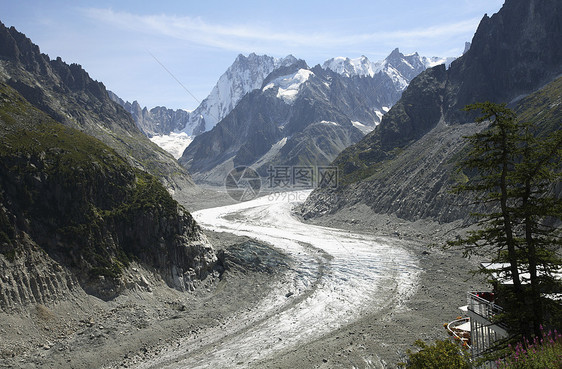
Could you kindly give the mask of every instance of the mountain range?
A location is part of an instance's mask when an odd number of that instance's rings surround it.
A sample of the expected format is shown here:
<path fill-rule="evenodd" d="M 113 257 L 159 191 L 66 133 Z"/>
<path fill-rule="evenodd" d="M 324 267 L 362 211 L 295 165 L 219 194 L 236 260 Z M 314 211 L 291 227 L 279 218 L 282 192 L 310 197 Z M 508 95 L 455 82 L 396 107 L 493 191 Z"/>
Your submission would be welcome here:
<path fill-rule="evenodd" d="M 396 48 L 383 62 L 372 63 L 365 56 L 357 59 L 336 58 L 326 61 L 323 66 L 309 67 L 304 60 L 298 60 L 291 56 L 279 60 L 253 54 L 248 57 L 240 55 L 214 88 L 216 97 L 219 91 L 248 91 L 245 95 L 241 93 L 229 95 L 241 98 L 237 103 L 231 102 L 224 118 L 211 130 L 197 135 L 179 160 L 198 181 L 221 186 L 228 171 L 238 166 L 253 166 L 263 177 L 270 166 L 327 165 L 346 147 L 356 142 L 379 123 L 383 115 L 400 97 L 402 91 L 412 78 L 430 66 L 441 63 L 449 63 L 451 59 L 430 58 L 420 57 L 417 53 L 405 56 Z M 269 74 L 251 73 L 245 68 L 265 64 L 274 68 Z M 166 136 L 153 136 L 153 141 L 179 133 L 173 132 Z M 246 80 L 241 84 L 241 75 L 252 79 L 251 83 Z M 146 111 L 154 115 L 161 107 Z M 131 108 L 136 104 L 123 103 Z M 208 97 L 207 103 L 214 100 Z"/>
<path fill-rule="evenodd" d="M 149 110 L 141 107 L 137 101 L 126 102 L 110 92 L 110 97 L 130 112 L 138 126 L 151 140 L 179 158 L 194 137 L 210 129 L 230 113 L 247 93 L 261 88 L 264 81 L 270 73 L 298 62 L 292 55 L 279 59 L 264 55 L 249 54 L 249 56 L 239 55 L 234 62 L 220 78 L 208 97 L 202 101 L 198 108 L 191 112 L 183 110 L 173 110 L 162 107 L 156 107 Z M 366 133 L 379 123 L 382 116 L 399 98 L 403 90 L 414 76 L 429 67 L 443 63 L 449 64 L 454 58 L 421 57 L 417 53 L 405 55 L 396 49 L 383 61 L 374 63 L 364 56 L 354 59 L 339 57 L 328 60 L 323 64 L 322 69 L 333 71 L 342 76 L 350 78 L 357 77 L 374 79 L 371 94 L 377 94 L 377 100 L 372 107 L 377 112 L 373 124 L 370 117 L 361 130 Z"/>

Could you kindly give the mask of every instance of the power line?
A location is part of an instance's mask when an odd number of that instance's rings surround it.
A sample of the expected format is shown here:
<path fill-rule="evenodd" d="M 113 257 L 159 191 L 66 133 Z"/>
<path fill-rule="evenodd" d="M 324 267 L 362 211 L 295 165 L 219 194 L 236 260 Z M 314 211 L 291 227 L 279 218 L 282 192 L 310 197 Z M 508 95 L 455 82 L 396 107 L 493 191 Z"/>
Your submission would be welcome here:
<path fill-rule="evenodd" d="M 147 51 L 162 68 L 180 85 L 194 100 L 198 102 L 198 104 L 201 104 L 201 101 L 185 87 L 185 85 L 169 70 L 168 70 L 164 64 L 160 62 L 161 61 L 147 49 Z"/>

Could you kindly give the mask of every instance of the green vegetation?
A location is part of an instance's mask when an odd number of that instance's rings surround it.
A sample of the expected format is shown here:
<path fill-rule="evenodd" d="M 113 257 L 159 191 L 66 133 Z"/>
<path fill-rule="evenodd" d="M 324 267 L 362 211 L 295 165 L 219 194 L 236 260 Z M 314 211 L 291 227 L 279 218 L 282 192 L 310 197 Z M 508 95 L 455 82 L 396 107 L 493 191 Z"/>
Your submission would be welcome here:
<path fill-rule="evenodd" d="M 527 341 L 517 343 L 514 347 L 509 346 L 509 351 L 505 358 L 496 361 L 497 369 L 539 369 L 562 368 L 562 335 L 555 330 L 547 333 L 542 332 L 541 336 L 536 336 L 532 342 Z"/>
<path fill-rule="evenodd" d="M 134 212 L 140 210 L 161 210 L 164 216 L 172 216 L 177 214 L 178 203 L 171 197 L 167 191 L 155 177 L 145 172 L 136 169 L 136 184 L 134 192 L 132 194 L 130 201 L 123 203 L 121 207 L 116 211 L 120 212 L 124 211 Z"/>
<path fill-rule="evenodd" d="M 543 136 L 551 132 L 562 129 L 562 77 L 559 78 L 545 86 L 544 88 L 522 100 L 515 111 L 519 119 L 524 122 L 528 122 L 537 128 L 537 134 Z"/>
<path fill-rule="evenodd" d="M 0 194 L 0 252 L 12 260 L 16 256 L 18 232 L 27 232 L 35 242 L 56 260 L 78 271 L 83 279 L 101 276 L 117 279 L 132 259 L 145 257 L 153 261 L 157 241 L 161 239 L 171 240 L 179 231 L 179 226 L 167 227 L 159 226 L 160 219 L 165 219 L 174 224 L 178 223 L 178 205 L 155 177 L 132 167 L 112 149 L 100 141 L 86 134 L 58 123 L 32 106 L 14 90 L 5 85 L 0 85 Z M 150 218 L 150 224 L 157 224 L 151 229 L 137 221 Z"/>
<path fill-rule="evenodd" d="M 471 368 L 470 357 L 468 349 L 453 341 L 448 339 L 438 340 L 429 345 L 421 340 L 415 341 L 415 345 L 421 349 L 417 352 L 407 351 L 408 358 L 407 363 L 400 364 L 403 368 L 412 369 L 441 369 L 445 368 L 466 369 Z"/>
<path fill-rule="evenodd" d="M 502 288 L 505 313 L 500 316 L 509 326 L 514 337 L 531 337 L 540 335 L 539 328 L 541 324 L 557 322 L 558 318 L 544 308 L 549 305 L 543 295 L 558 290 L 561 284 L 552 275 L 562 266 L 562 260 L 557 253 L 562 243 L 560 229 L 552 225 L 560 220 L 562 212 L 562 201 L 554 189 L 561 176 L 559 165 L 562 154 L 562 135 L 560 129 L 539 138 L 534 126 L 517 120 L 515 113 L 503 105 L 481 103 L 468 106 L 466 110 L 480 110 L 483 114 L 476 121 L 490 123 L 485 130 L 467 138 L 471 150 L 460 164 L 460 170 L 467 170 L 472 174 L 465 183 L 458 184 L 454 190 L 458 193 L 471 193 L 483 211 L 476 213 L 478 229 L 468 233 L 468 237 L 449 242 L 449 246 L 462 246 L 466 255 L 477 254 L 489 256 L 492 262 L 509 264 L 508 275 L 513 284 L 511 288 Z M 529 284 L 524 284 L 522 273 L 529 273 Z"/>

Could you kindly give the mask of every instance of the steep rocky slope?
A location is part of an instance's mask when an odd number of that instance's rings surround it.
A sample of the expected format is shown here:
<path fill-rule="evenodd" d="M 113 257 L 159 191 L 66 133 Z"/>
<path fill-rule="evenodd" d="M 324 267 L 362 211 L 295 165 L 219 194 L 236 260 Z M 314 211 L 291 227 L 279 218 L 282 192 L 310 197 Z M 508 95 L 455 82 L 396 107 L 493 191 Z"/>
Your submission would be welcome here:
<path fill-rule="evenodd" d="M 33 105 L 64 125 L 80 130 L 99 139 L 114 149 L 131 164 L 140 169 L 145 170 L 159 177 L 168 188 L 175 189 L 191 187 L 193 183 L 187 173 L 170 155 L 153 143 L 139 131 L 129 114 L 110 99 L 104 85 L 91 79 L 86 71 L 76 64 L 68 65 L 59 58 L 51 61 L 46 54 L 41 54 L 38 46 L 34 44 L 24 35 L 12 27 L 8 29 L 0 22 L 0 81 L 9 85 L 20 93 Z"/>
<path fill-rule="evenodd" d="M 448 122 L 465 122 L 467 118 L 460 110 L 467 104 L 481 101 L 508 102 L 525 95 L 543 86 L 562 73 L 562 37 L 562 3 L 558 1 L 525 0 L 506 0 L 499 12 L 490 17 L 484 16 L 473 38 L 471 47 L 464 56 L 452 64 L 447 76 L 447 83 L 443 105 Z"/>
<path fill-rule="evenodd" d="M 56 122 L 48 115 L 34 107 L 12 87 L 0 83 L 0 231 L 0 264 L 2 268 L 0 279 L 0 308 L 7 309 L 15 305 L 48 301 L 63 296 L 79 286 L 87 292 L 105 299 L 113 298 L 129 286 L 124 273 L 133 261 L 153 270 L 171 287 L 181 290 L 191 289 L 195 280 L 203 279 L 214 270 L 217 258 L 211 246 L 189 213 L 179 206 L 155 177 L 132 167 L 114 150 L 95 138 Z"/>
<path fill-rule="evenodd" d="M 447 125 L 442 121 L 420 138 L 402 149 L 397 149 L 394 157 L 387 160 L 383 159 L 361 171 L 353 172 L 341 177 L 341 187 L 335 190 L 322 189 L 314 192 L 301 210 L 301 214 L 306 218 L 318 217 L 327 214 L 333 214 L 344 208 L 348 209 L 360 204 L 368 205 L 375 213 L 393 214 L 401 218 L 413 221 L 426 218 L 444 222 L 449 222 L 460 219 L 466 220 L 470 212 L 476 210 L 471 204 L 470 198 L 450 194 L 451 188 L 460 178 L 455 166 L 465 150 L 466 142 L 463 137 L 478 132 L 486 126 L 472 123 Z M 562 129 L 562 76 L 543 88 L 521 100 L 513 108 L 521 120 L 533 123 L 544 133 Z M 342 173 L 351 165 L 362 162 L 361 152 L 355 156 L 346 158 L 340 166 Z M 341 155 L 337 160 L 343 160 Z"/>
<path fill-rule="evenodd" d="M 452 63 L 449 69 L 439 66 L 427 70 L 413 80 L 398 103 L 387 113 L 378 127 L 357 144 L 343 151 L 333 163 L 340 168 L 341 180 L 338 190 L 320 189 L 313 194 L 302 209 L 304 217 L 319 216 L 359 202 L 366 204 L 376 213 L 394 213 L 410 221 L 426 216 L 447 222 L 466 217 L 469 212 L 462 204 L 465 200 L 453 198 L 449 192 L 450 186 L 454 181 L 453 164 L 462 152 L 462 143 L 457 139 L 473 130 L 471 122 L 475 117 L 460 110 L 467 104 L 480 101 L 509 102 L 515 107 L 521 96 L 537 90 L 562 73 L 562 40 L 559 36 L 562 31 L 562 5 L 558 2 L 533 0 L 529 1 L 507 0 L 501 10 L 491 17 L 485 16 L 480 24 L 469 49 L 463 56 Z M 532 99 L 533 111 L 549 115 L 548 111 L 556 108 L 556 93 L 550 95 L 552 105 Z M 551 122 L 551 129 L 560 129 L 560 121 Z M 529 110 L 522 105 L 521 114 Z M 550 89 L 556 90 L 556 82 Z"/>

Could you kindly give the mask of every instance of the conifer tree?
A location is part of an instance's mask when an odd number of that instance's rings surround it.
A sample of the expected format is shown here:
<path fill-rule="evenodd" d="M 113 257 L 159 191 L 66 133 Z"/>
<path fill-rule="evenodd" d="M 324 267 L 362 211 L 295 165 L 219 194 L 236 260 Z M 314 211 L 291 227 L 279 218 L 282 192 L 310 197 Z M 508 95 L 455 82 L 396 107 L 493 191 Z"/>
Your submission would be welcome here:
<path fill-rule="evenodd" d="M 487 255 L 494 262 L 509 264 L 508 274 L 513 284 L 512 296 L 508 297 L 509 311 L 506 315 L 514 332 L 529 337 L 533 334 L 540 334 L 539 326 L 544 322 L 544 309 L 541 293 L 547 292 L 556 282 L 552 275 L 562 264 L 558 254 L 561 243 L 559 229 L 553 226 L 560 222 L 561 200 L 557 195 L 556 185 L 560 179 L 560 167 L 562 136 L 558 130 L 548 137 L 535 137 L 532 126 L 518 121 L 513 111 L 502 105 L 486 102 L 466 106 L 467 111 L 479 110 L 482 114 L 476 121 L 488 125 L 481 132 L 468 137 L 469 151 L 459 166 L 460 170 L 468 172 L 468 181 L 455 186 L 455 193 L 472 193 L 480 211 L 474 214 L 478 218 L 477 229 L 468 233 L 467 237 L 448 242 L 449 246 L 462 246 L 466 255 L 474 254 Z"/>

